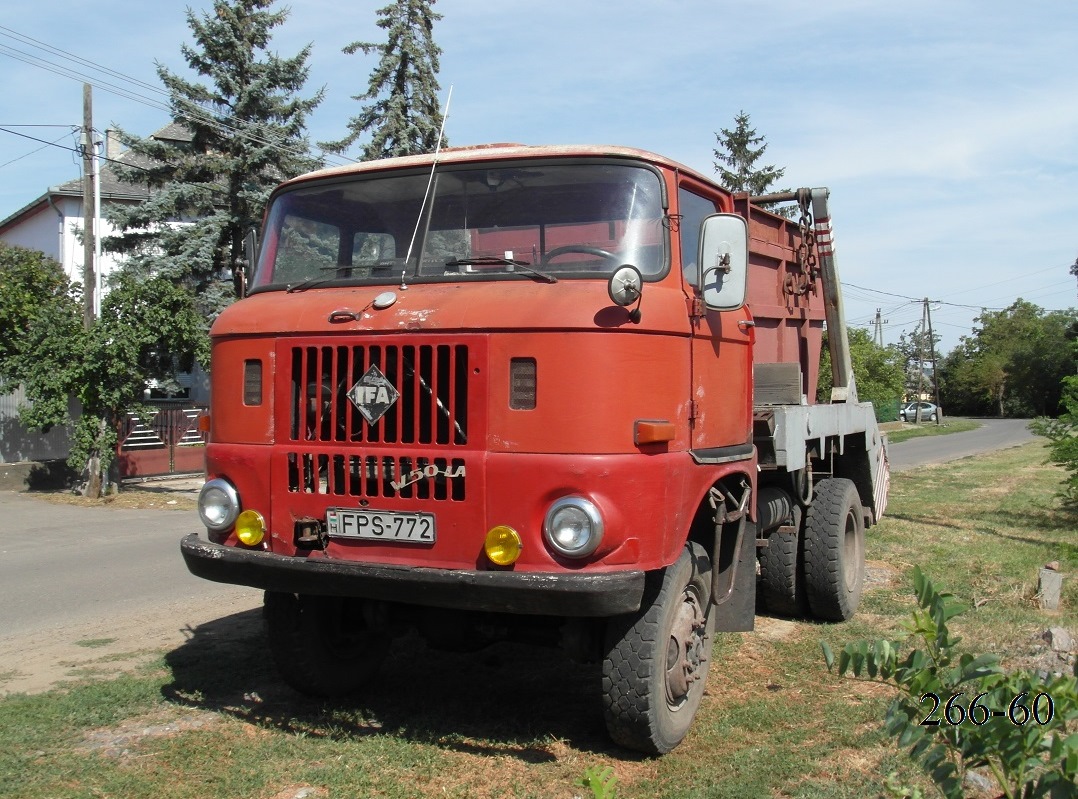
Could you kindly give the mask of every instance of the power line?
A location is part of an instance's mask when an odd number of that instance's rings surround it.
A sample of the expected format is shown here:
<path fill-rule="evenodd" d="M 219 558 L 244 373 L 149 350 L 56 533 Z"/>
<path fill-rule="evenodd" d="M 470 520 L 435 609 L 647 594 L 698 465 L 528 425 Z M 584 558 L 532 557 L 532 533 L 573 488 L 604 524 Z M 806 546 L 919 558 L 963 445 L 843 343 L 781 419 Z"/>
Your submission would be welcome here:
<path fill-rule="evenodd" d="M 923 298 L 915 298 L 891 292 L 884 291 L 861 286 L 844 281 L 843 282 L 843 287 L 850 287 L 864 291 L 872 292 L 874 294 L 879 294 L 898 298 L 917 303 L 923 302 Z"/>
<path fill-rule="evenodd" d="M 137 93 L 129 89 L 30 53 L 0 43 L 0 53 L 63 77 L 89 83 L 96 88 L 157 110 L 172 114 L 173 110 L 169 104 Z M 178 116 L 193 122 L 215 127 L 220 131 L 242 137 L 252 142 L 301 157 L 311 155 L 310 151 L 285 143 L 281 140 L 271 140 L 257 136 L 241 128 L 221 121 L 204 111 L 191 109 L 175 109 Z M 145 82 L 34 39 L 4 26 L 0 26 L 0 36 L 7 36 L 25 44 L 42 49 L 63 59 L 101 71 L 171 99 L 168 92 Z M 339 159 L 339 165 L 358 162 L 341 154 L 322 152 L 321 161 L 325 166 L 330 158 Z"/>
<path fill-rule="evenodd" d="M 992 283 L 981 285 L 974 288 L 956 292 L 956 294 L 962 294 L 987 288 L 1006 283 L 1014 282 L 1020 278 L 1008 278 L 1003 280 Z M 1025 279 L 1031 276 L 1043 273 L 1049 271 L 1054 271 L 1061 268 L 1057 266 L 1052 266 L 1036 271 L 1032 273 L 1024 274 L 1021 279 Z"/>
<path fill-rule="evenodd" d="M 0 169 L 44 150 L 49 146 L 58 146 L 58 143 L 71 134 L 78 128 L 70 125 L 71 129 L 68 133 L 52 142 L 48 142 L 38 139 L 32 139 L 35 141 L 43 142 L 44 146 L 35 149 L 23 155 L 8 161 L 0 165 Z M 0 130 L 17 135 L 22 135 L 15 132 L 0 127 Z M 25 137 L 29 139 L 34 137 Z"/>
<path fill-rule="evenodd" d="M 49 142 L 0 127 L 0 131 L 43 143 L 47 146 L 54 146 L 68 151 L 82 157 L 83 151 L 82 147 L 67 147 L 54 142 Z M 99 160 L 110 163 L 114 163 L 124 167 L 146 172 L 153 172 L 149 168 L 104 156 L 98 156 Z M 182 185 L 200 188 L 227 195 L 226 187 L 202 183 L 194 183 L 183 181 Z M 56 141 L 61 141 L 63 137 Z"/>
<path fill-rule="evenodd" d="M 17 32 L 10 28 L 0 25 L 0 31 L 7 32 L 1 35 L 6 35 L 17 40 L 49 51 L 58 55 L 62 58 L 99 70 L 116 77 L 141 86 L 151 91 L 167 95 L 163 90 L 143 81 L 92 61 L 85 59 L 36 39 Z"/>

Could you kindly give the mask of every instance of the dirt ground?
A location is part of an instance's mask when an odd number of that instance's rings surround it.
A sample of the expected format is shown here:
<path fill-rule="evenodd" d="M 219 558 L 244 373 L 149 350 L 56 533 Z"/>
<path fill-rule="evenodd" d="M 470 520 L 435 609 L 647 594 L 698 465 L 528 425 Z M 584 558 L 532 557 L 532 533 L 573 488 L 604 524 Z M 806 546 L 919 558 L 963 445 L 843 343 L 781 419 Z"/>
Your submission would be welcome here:
<path fill-rule="evenodd" d="M 200 624 L 235 616 L 250 625 L 253 614 L 244 612 L 261 608 L 261 591 L 237 586 L 224 602 L 219 596 L 179 603 L 167 603 L 94 623 L 59 627 L 24 635 L 0 637 L 0 694 L 33 693 L 47 690 L 69 680 L 98 675 L 103 676 L 138 669 L 154 662 L 165 652 L 180 647 Z M 186 478 L 134 484 L 117 493 L 94 501 L 67 491 L 33 493 L 41 501 L 88 507 L 103 506 L 192 512 L 195 508 L 202 479 Z"/>
<path fill-rule="evenodd" d="M 124 616 L 90 624 L 77 625 L 0 638 L 0 695 L 43 692 L 70 680 L 136 670 L 157 661 L 163 653 L 177 648 L 190 639 L 195 628 L 204 623 L 235 616 L 238 623 L 252 624 L 262 601 L 261 592 L 248 588 L 237 587 L 234 595 L 223 601 L 219 595 L 212 598 L 153 607 Z"/>

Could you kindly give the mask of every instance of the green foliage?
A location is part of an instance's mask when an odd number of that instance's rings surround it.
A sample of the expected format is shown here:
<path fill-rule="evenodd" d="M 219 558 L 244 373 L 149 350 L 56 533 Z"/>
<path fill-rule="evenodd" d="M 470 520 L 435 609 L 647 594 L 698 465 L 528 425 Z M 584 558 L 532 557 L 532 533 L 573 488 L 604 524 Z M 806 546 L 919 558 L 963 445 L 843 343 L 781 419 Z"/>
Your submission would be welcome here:
<path fill-rule="evenodd" d="M 77 289 L 46 298 L 30 316 L 19 336 L 22 346 L 4 360 L 4 368 L 9 380 L 23 385 L 29 403 L 19 411 L 21 420 L 27 427 L 41 429 L 69 422 L 69 398 L 76 398 L 83 412 L 76 422 L 69 465 L 80 470 L 92 459 L 106 472 L 114 451 L 118 426 L 127 411 L 138 409 L 149 379 L 168 380 L 178 371 L 189 370 L 196 358 L 206 363 L 209 349 L 206 320 L 195 308 L 190 293 L 164 276 L 141 280 L 131 273 L 121 273 L 114 288 L 103 298 L 101 316 L 88 331 L 84 328 Z M 21 295 L 23 283 L 12 283 L 12 294 Z"/>
<path fill-rule="evenodd" d="M 8 360 L 27 351 L 26 333 L 33 321 L 56 303 L 62 303 L 67 299 L 70 289 L 69 282 L 60 264 L 38 251 L 10 245 L 0 241 L 0 297 L 0 329 L 5 333 L 0 338 L 0 385 L 5 377 L 14 378 L 12 371 L 14 364 L 8 364 Z"/>
<path fill-rule="evenodd" d="M 433 41 L 433 23 L 443 17 L 431 9 L 436 0 L 399 0 L 379 9 L 377 25 L 387 32 L 385 43 L 354 42 L 343 48 L 344 53 L 378 54 L 379 62 L 371 73 L 367 92 L 352 98 L 364 104 L 358 114 L 349 120 L 347 135 L 340 140 L 319 143 L 326 151 L 342 153 L 365 134 L 371 134 L 371 139 L 362 149 L 362 159 L 366 160 L 433 152 L 437 147 L 442 118 L 437 95 L 440 88 L 437 78 L 441 49 Z"/>
<path fill-rule="evenodd" d="M 195 309 L 191 296 L 184 288 L 159 275 L 143 281 L 125 272 L 102 302 L 101 317 L 90 331 L 84 352 L 83 371 L 73 389 L 83 408 L 70 461 L 75 467 L 96 454 L 108 461 L 115 447 L 117 429 L 127 411 L 134 410 L 140 405 L 149 379 L 168 380 L 178 371 L 190 371 L 196 359 L 207 362 L 209 346 L 205 320 Z"/>
<path fill-rule="evenodd" d="M 1063 392 L 1062 401 L 1065 411 L 1058 419 L 1038 418 L 1029 425 L 1032 431 L 1049 439 L 1050 443 L 1050 461 L 1064 467 L 1069 473 L 1063 484 L 1061 495 L 1069 504 L 1078 506 L 1078 375 L 1071 375 L 1063 379 Z"/>
<path fill-rule="evenodd" d="M 970 768 L 985 767 L 992 773 L 1006 797 L 1072 797 L 1078 773 L 1078 680 L 1073 675 L 1044 678 L 1021 671 L 1004 672 L 996 655 L 975 655 L 957 650 L 961 639 L 952 634 L 947 623 L 967 610 L 951 593 L 938 591 L 916 566 L 913 581 L 918 608 L 903 626 L 913 644 L 902 654 L 903 642 L 882 639 L 847 644 L 836 656 L 827 643 L 821 643 L 828 669 L 896 687 L 899 693 L 887 709 L 883 728 L 928 773 L 944 797 L 958 799 L 964 795 L 964 777 Z M 1051 713 L 1044 695 L 1052 699 Z"/>
<path fill-rule="evenodd" d="M 617 780 L 612 767 L 589 766 L 582 777 L 573 784 L 589 789 L 595 799 L 614 799 Z"/>
<path fill-rule="evenodd" d="M 931 364 L 934 350 L 938 355 L 938 345 L 941 337 L 934 332 L 930 338 L 927 328 L 922 325 L 910 333 L 903 333 L 895 346 L 900 355 L 904 370 L 905 390 L 904 396 L 910 400 L 923 396 L 934 397 L 935 393 Z M 941 404 L 947 409 L 947 404 L 941 400 Z"/>
<path fill-rule="evenodd" d="M 714 136 L 719 147 L 713 150 L 714 156 L 718 159 L 714 164 L 715 171 L 719 174 L 721 186 L 733 192 L 747 192 L 751 195 L 761 195 L 767 192 L 774 183 L 783 177 L 785 169 L 771 165 L 758 167 L 757 162 L 766 150 L 767 146 L 764 135 L 758 135 L 755 129 L 750 126 L 750 116 L 741 110 L 735 117 L 735 128 L 731 130 L 724 128 Z"/>
<path fill-rule="evenodd" d="M 865 329 L 849 328 L 848 333 L 853 371 L 859 400 L 872 402 L 878 412 L 885 409 L 892 409 L 894 413 L 885 418 L 878 413 L 877 418 L 882 421 L 890 421 L 897 417 L 897 403 L 902 399 L 904 376 L 902 357 L 895 347 L 879 348 Z M 832 381 L 830 353 L 825 340 L 821 355 L 820 374 L 817 389 L 817 401 L 823 403 L 830 401 Z"/>
<path fill-rule="evenodd" d="M 941 404 L 951 413 L 1020 416 L 1055 416 L 1060 410 L 1061 380 L 1074 372 L 1078 362 L 1076 344 L 1069 332 L 1078 320 L 1075 310 L 1047 311 L 1020 298 L 1002 311 L 982 311 L 972 336 L 962 338 L 958 347 L 945 358 L 940 367 Z"/>
<path fill-rule="evenodd" d="M 297 97 L 308 76 L 309 45 L 292 58 L 281 58 L 270 49 L 272 31 L 287 19 L 288 11 L 270 11 L 275 0 L 215 0 L 212 11 L 198 15 L 188 8 L 187 17 L 196 46 L 183 45 L 182 53 L 190 68 L 210 83 L 189 82 L 158 64 L 158 74 L 169 93 L 174 123 L 166 135 L 141 139 L 120 131 L 120 138 L 132 150 L 122 164 L 112 164 L 122 180 L 148 186 L 151 197 L 138 205 L 108 206 L 108 217 L 123 233 L 105 240 L 107 248 L 127 255 L 124 269 L 144 275 L 162 275 L 186 285 L 200 300 L 203 312 L 212 317 L 235 293 L 222 291 L 221 280 L 230 276 L 238 289 L 237 261 L 243 257 L 243 237 L 249 229 L 259 226 L 268 194 L 280 181 L 315 168 L 319 163 L 310 156 L 305 131 L 308 115 L 322 99 L 322 91 L 307 100 Z"/>

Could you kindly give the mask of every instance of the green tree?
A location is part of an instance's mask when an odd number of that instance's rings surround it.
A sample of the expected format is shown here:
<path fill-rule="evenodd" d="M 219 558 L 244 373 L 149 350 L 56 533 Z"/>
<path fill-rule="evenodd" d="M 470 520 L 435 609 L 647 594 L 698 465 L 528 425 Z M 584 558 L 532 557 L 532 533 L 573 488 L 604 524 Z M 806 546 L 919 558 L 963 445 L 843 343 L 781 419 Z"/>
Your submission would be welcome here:
<path fill-rule="evenodd" d="M 990 412 L 1002 416 L 1055 416 L 1061 411 L 1062 378 L 1075 372 L 1078 361 L 1075 341 L 1070 333 L 1078 317 L 1073 309 L 1064 311 L 1046 311 L 1020 298 L 1001 311 L 984 311 L 977 317 L 973 335 L 962 339 L 956 351 L 945 360 L 942 389 L 948 394 L 948 402 L 973 398 L 981 403 L 971 408 L 952 405 L 951 412 L 976 412 L 987 404 Z"/>
<path fill-rule="evenodd" d="M 310 44 L 292 58 L 282 58 L 270 50 L 272 31 L 288 18 L 288 10 L 272 11 L 274 0 L 215 0 L 212 13 L 197 14 L 189 9 L 186 17 L 194 37 L 195 46 L 183 45 L 181 51 L 190 69 L 209 83 L 186 80 L 159 64 L 156 69 L 170 96 L 171 115 L 176 125 L 190 134 L 169 139 L 138 138 L 121 131 L 120 137 L 133 154 L 114 167 L 122 180 L 149 187 L 150 199 L 137 205 L 111 207 L 107 216 L 123 233 L 106 241 L 107 247 L 128 257 L 123 268 L 145 275 L 161 275 L 184 284 L 198 296 L 201 309 L 212 316 L 240 291 L 244 235 L 259 224 L 268 194 L 278 182 L 319 166 L 310 155 L 305 131 L 308 115 L 322 99 L 322 90 L 306 100 L 298 96 L 307 79 Z M 231 276 L 232 288 L 221 282 Z"/>
<path fill-rule="evenodd" d="M 747 192 L 751 195 L 761 195 L 768 192 L 771 186 L 783 177 L 785 169 L 771 165 L 758 167 L 757 163 L 767 149 L 766 138 L 750 126 L 750 116 L 741 110 L 735 117 L 735 126 L 733 130 L 724 128 L 714 136 L 719 147 L 713 150 L 716 160 L 714 167 L 719 176 L 721 185 L 732 192 Z"/>
<path fill-rule="evenodd" d="M 69 282 L 60 264 L 40 252 L 0 242 L 0 302 L 0 337 L 0 384 L 14 366 L 7 366 L 8 360 L 25 352 L 27 344 L 25 334 L 31 323 L 49 304 L 62 300 L 70 290 Z"/>
<path fill-rule="evenodd" d="M 441 49 L 433 41 L 433 24 L 443 16 L 431 10 L 436 0 L 399 0 L 377 10 L 377 25 L 388 33 L 385 43 L 354 42 L 343 48 L 344 53 L 378 54 L 379 62 L 371 73 L 366 93 L 352 97 L 363 104 L 359 113 L 348 121 L 348 134 L 339 140 L 318 144 L 328 152 L 342 153 L 368 132 L 372 138 L 362 149 L 362 159 L 367 160 L 432 152 L 437 148 L 442 116 L 437 96 L 440 88 L 437 78 Z"/>
<path fill-rule="evenodd" d="M 3 362 L 9 380 L 23 384 L 29 402 L 19 412 L 26 427 L 42 429 L 74 421 L 75 431 L 69 465 L 86 472 L 88 496 L 99 496 L 115 452 L 117 431 L 127 412 L 138 410 L 149 380 L 171 380 L 177 371 L 190 369 L 196 357 L 203 362 L 209 360 L 205 318 L 196 310 L 190 292 L 163 275 L 142 280 L 130 272 L 122 272 L 102 303 L 101 315 L 89 329 L 84 328 L 78 286 L 72 286 L 42 303 L 18 332 L 26 344 Z M 76 421 L 68 418 L 69 396 L 78 399 L 83 412 Z M 178 359 L 171 353 L 187 353 Z"/>
<path fill-rule="evenodd" d="M 880 421 L 889 421 L 896 417 L 903 391 L 904 375 L 902 356 L 894 346 L 880 347 L 872 339 L 868 331 L 858 328 L 849 328 L 848 333 L 853 371 L 859 400 L 872 402 Z M 832 382 L 830 352 L 826 345 L 821 353 L 820 374 L 817 390 L 817 402 L 829 402 Z"/>
<path fill-rule="evenodd" d="M 0 391 L 9 391 L 22 384 L 27 402 L 19 411 L 21 420 L 26 427 L 46 431 L 53 426 L 67 422 L 69 386 L 68 371 L 81 361 L 84 336 L 82 322 L 81 286 L 70 284 L 60 264 L 37 251 L 0 243 L 0 323 L 5 333 L 0 339 Z"/>
<path fill-rule="evenodd" d="M 1000 357 L 977 357 L 975 342 L 969 338 L 963 338 L 955 348 L 940 362 L 939 373 L 941 404 L 950 412 L 957 415 L 984 416 L 999 415 L 1000 393 L 1006 386 L 1006 375 Z"/>

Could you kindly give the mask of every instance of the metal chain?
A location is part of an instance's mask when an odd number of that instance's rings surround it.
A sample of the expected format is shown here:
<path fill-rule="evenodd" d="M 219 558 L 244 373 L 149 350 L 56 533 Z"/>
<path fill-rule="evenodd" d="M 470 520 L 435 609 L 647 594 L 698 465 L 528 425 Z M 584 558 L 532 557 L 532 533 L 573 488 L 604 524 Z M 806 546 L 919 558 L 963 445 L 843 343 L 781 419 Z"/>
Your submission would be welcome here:
<path fill-rule="evenodd" d="M 787 293 L 794 295 L 805 295 L 811 291 L 815 296 L 817 290 L 816 279 L 818 272 L 816 250 L 816 240 L 812 216 L 809 205 L 809 196 L 806 191 L 799 198 L 800 211 L 799 230 L 801 239 L 797 249 L 797 256 L 801 274 L 796 276 L 792 274 L 787 275 L 784 287 Z"/>
<path fill-rule="evenodd" d="M 809 198 L 806 192 L 800 199 L 800 208 L 801 212 L 799 223 L 801 238 L 801 243 L 798 248 L 799 262 L 805 275 L 815 276 L 816 263 L 815 244 L 815 235 L 812 216 L 809 204 Z"/>

